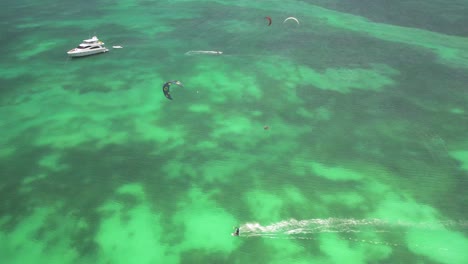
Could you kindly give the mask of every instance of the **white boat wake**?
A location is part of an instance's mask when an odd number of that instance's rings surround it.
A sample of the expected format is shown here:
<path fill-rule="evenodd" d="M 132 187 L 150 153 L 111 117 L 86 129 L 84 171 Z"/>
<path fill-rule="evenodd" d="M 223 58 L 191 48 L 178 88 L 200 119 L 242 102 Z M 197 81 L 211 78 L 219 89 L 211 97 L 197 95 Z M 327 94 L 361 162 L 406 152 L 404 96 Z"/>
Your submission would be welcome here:
<path fill-rule="evenodd" d="M 356 233 L 390 233 L 389 236 L 398 233 L 405 233 L 410 229 L 412 230 L 417 229 L 426 231 L 435 230 L 443 230 L 448 228 L 463 229 L 468 228 L 468 221 L 450 221 L 428 222 L 409 222 L 401 221 L 391 222 L 379 219 L 350 219 L 329 218 L 325 219 L 318 219 L 298 220 L 294 219 L 286 220 L 264 226 L 256 222 L 246 223 L 240 226 L 240 237 L 257 237 L 275 239 L 290 239 L 294 240 L 299 239 L 305 240 L 310 239 L 317 239 L 319 234 L 330 233 L 334 233 L 340 235 L 340 239 L 353 241 L 362 243 L 375 244 L 394 246 L 402 246 L 399 244 L 386 241 L 366 240 L 359 238 Z"/>
<path fill-rule="evenodd" d="M 197 55 L 221 55 L 224 53 L 221 51 L 206 51 L 200 50 L 197 50 L 193 51 L 189 51 L 184 54 L 190 56 Z"/>

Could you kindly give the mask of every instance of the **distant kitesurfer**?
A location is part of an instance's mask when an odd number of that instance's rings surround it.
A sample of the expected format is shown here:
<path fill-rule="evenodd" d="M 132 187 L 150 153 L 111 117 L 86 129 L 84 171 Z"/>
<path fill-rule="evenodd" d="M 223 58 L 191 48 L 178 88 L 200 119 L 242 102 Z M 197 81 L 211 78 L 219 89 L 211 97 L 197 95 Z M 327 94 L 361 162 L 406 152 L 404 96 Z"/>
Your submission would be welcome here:
<path fill-rule="evenodd" d="M 240 231 L 238 226 L 237 228 L 236 226 L 235 231 L 235 232 L 231 234 L 234 236 L 239 236 Z"/>

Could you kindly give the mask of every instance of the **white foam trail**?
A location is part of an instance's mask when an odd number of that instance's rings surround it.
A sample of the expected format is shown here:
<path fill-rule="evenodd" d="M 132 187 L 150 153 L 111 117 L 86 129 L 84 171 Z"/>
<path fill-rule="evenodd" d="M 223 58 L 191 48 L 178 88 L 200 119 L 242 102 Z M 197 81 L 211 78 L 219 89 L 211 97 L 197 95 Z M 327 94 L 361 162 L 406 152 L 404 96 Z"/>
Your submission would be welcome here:
<path fill-rule="evenodd" d="M 391 235 L 398 233 L 405 233 L 414 229 L 421 229 L 425 231 L 436 230 L 443 230 L 449 228 L 459 229 L 464 229 L 468 228 L 468 221 L 464 220 L 454 221 L 413 222 L 405 221 L 389 221 L 378 219 L 351 219 L 330 218 L 326 219 L 320 219 L 298 220 L 294 219 L 286 220 L 264 226 L 258 223 L 246 223 L 240 226 L 240 237 L 258 237 L 264 239 L 301 240 L 315 240 L 319 239 L 318 234 L 334 233 L 338 235 L 337 239 L 344 240 L 373 245 L 384 245 L 392 247 L 406 247 L 408 245 L 393 241 L 394 239 L 387 241 L 388 237 L 384 236 L 380 236 L 370 240 L 365 238 L 368 236 L 352 235 L 350 233 L 367 233 L 372 232 L 376 233 L 387 232 Z M 448 251 L 449 249 L 442 245 L 435 246 L 431 244 L 425 245 L 414 244 L 411 246 L 422 248 L 429 250 Z"/>
<path fill-rule="evenodd" d="M 184 54 L 190 56 L 197 55 L 221 55 L 224 53 L 221 51 L 209 51 L 198 50 L 194 51 L 189 51 Z"/>
<path fill-rule="evenodd" d="M 403 232 L 409 228 L 415 228 L 427 230 L 432 230 L 443 229 L 447 227 L 464 228 L 468 228 L 468 221 L 450 221 L 428 222 L 407 222 L 403 221 L 391 222 L 379 219 L 350 219 L 328 218 L 326 219 L 320 219 L 298 220 L 294 219 L 286 220 L 264 226 L 258 223 L 249 223 L 243 224 L 240 228 L 242 236 L 253 237 L 281 237 L 290 236 L 290 239 L 311 239 L 306 235 L 321 233 L 347 233 L 372 232 Z"/>

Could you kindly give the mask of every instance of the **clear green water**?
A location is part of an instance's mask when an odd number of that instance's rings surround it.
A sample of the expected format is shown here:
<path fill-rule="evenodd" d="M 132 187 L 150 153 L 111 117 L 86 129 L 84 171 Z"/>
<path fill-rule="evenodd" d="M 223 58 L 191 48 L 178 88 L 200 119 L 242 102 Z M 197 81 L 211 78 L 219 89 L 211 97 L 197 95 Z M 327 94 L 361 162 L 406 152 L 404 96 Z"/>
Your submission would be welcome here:
<path fill-rule="evenodd" d="M 466 213 L 468 180 L 468 41 L 466 1 L 380 1 L 96 1 L 88 3 L 72 1 L 7 1 L 0 11 L 2 49 L 0 89 L 0 258 L 3 263 L 309 263 L 462 263 L 468 259 L 468 217 Z M 96 33 L 110 49 L 109 53 L 78 59 L 68 59 L 65 52 Z M 184 82 L 185 88 L 172 87 L 173 102 L 163 97 L 162 83 L 176 79 Z M 223 50 L 223 56 L 185 55 L 190 50 Z M 241 237 L 231 237 L 232 226 L 241 226 Z M 281 22 L 288 16 L 298 17 L 300 24 Z M 273 24 L 267 27 L 266 15 L 273 19 Z M 124 49 L 111 49 L 112 45 L 122 45 Z"/>

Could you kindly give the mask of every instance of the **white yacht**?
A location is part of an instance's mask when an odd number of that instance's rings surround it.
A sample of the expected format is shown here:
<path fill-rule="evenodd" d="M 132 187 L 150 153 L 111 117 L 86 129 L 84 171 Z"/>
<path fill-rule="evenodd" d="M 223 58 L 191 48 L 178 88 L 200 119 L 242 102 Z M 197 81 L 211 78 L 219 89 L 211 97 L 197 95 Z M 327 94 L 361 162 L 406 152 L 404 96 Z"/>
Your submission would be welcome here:
<path fill-rule="evenodd" d="M 104 45 L 104 42 L 100 41 L 96 36 L 94 36 L 90 39 L 86 39 L 77 47 L 73 49 L 68 51 L 67 54 L 71 57 L 78 57 L 91 55 L 105 52 L 110 51 L 102 45 Z"/>

